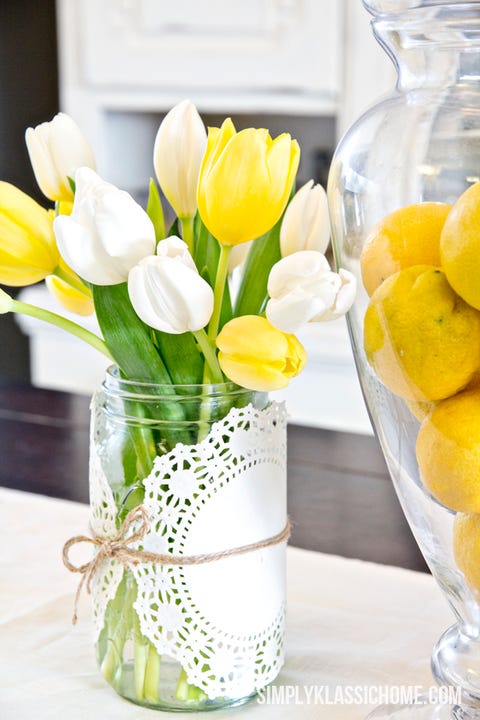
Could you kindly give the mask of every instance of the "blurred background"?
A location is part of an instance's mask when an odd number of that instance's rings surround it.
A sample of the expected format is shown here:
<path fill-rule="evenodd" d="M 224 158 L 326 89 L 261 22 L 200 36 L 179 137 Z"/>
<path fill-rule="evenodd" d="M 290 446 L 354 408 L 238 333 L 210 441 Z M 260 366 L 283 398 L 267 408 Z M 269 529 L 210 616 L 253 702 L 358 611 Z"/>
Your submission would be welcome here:
<path fill-rule="evenodd" d="M 332 153 L 344 130 L 371 102 L 395 84 L 392 65 L 373 39 L 369 17 L 359 0 L 144 0 L 11 0 L 0 4 L 0 176 L 46 204 L 35 183 L 24 144 L 24 129 L 49 119 L 61 109 L 74 117 L 93 147 L 100 175 L 144 201 L 149 177 L 153 174 L 152 152 L 155 135 L 164 114 L 178 101 L 188 97 L 198 106 L 206 125 L 219 125 L 227 115 L 232 117 L 238 129 L 250 126 L 267 127 L 273 136 L 285 131 L 297 138 L 303 151 L 297 184 L 312 178 L 325 185 Z M 40 324 L 3 316 L 0 323 L 0 380 L 8 378 L 66 390 L 90 393 L 104 370 L 95 358 Z M 347 429 L 370 432 L 357 385 L 343 321 L 323 325 L 320 334 L 310 329 L 305 340 L 310 357 L 309 365 L 311 377 L 325 376 L 327 384 L 347 388 L 345 413 L 359 416 L 347 422 Z M 324 424 L 311 410 L 312 386 L 308 377 L 294 389 L 294 415 L 301 423 Z M 42 285 L 26 290 L 26 299 L 51 307 Z M 338 418 L 339 425 L 345 430 L 345 419 Z M 318 388 L 319 404 L 325 390 Z"/>

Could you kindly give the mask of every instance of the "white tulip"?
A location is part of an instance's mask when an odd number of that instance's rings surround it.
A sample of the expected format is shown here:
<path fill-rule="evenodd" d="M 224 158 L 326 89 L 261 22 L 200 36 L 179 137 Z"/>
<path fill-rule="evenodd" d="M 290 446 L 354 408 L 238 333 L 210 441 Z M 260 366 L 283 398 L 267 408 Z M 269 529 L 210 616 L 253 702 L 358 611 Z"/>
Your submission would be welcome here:
<path fill-rule="evenodd" d="M 211 318 L 214 300 L 212 288 L 199 274 L 196 268 L 192 268 L 188 259 L 181 254 L 174 256 L 161 253 L 157 255 L 144 258 L 130 271 L 128 279 L 128 289 L 131 302 L 136 314 L 150 327 L 171 334 L 181 334 L 188 331 L 195 332 L 205 327 Z"/>
<path fill-rule="evenodd" d="M 97 285 L 114 285 L 127 281 L 129 270 L 143 258 L 155 252 L 155 233 L 153 225 L 146 212 L 133 199 L 128 193 L 103 180 L 90 168 L 81 168 L 75 174 L 76 190 L 72 214 L 70 216 L 60 215 L 54 221 L 54 229 L 60 254 L 69 266 L 84 280 Z"/>
<path fill-rule="evenodd" d="M 51 121 L 42 123 L 34 128 L 27 128 L 25 137 L 28 153 L 38 185 L 45 196 L 53 201 L 71 201 L 73 197 L 73 192 L 68 180 L 68 176 L 73 179 L 78 168 L 84 166 L 96 169 L 95 160 L 90 146 L 78 126 L 70 116 L 64 113 L 59 113 Z"/>
<path fill-rule="evenodd" d="M 298 190 L 287 207 L 280 229 L 280 246 L 282 258 L 296 252 L 306 250 L 313 250 L 324 253 L 328 246 L 330 235 L 330 224 L 328 210 L 327 196 L 322 186 L 318 184 L 314 186 L 314 181 L 310 180 Z"/>
<path fill-rule="evenodd" d="M 194 261 L 189 251 L 188 246 L 184 241 L 177 236 L 169 236 L 169 237 L 159 242 L 157 246 L 156 254 L 160 257 L 167 257 L 173 259 L 175 258 L 196 272 L 198 272 Z"/>
<path fill-rule="evenodd" d="M 228 270 L 229 275 L 237 268 L 244 264 L 247 259 L 250 250 L 252 245 L 253 245 L 253 241 L 249 241 L 233 246 L 232 245 L 229 257 Z"/>
<path fill-rule="evenodd" d="M 158 130 L 154 146 L 154 156 L 153 160 L 156 176 L 163 192 L 177 215 L 181 218 L 193 217 L 197 209 L 197 185 L 200 168 L 207 141 L 206 130 L 195 106 L 190 100 L 184 100 L 169 111 L 162 122 Z"/>
<path fill-rule="evenodd" d="M 300 251 L 282 259 L 273 266 L 268 279 L 268 293 L 270 297 L 266 307 L 266 316 L 270 323 L 283 332 L 294 333 L 301 329 L 307 322 L 318 322 L 336 319 L 347 312 L 355 299 L 356 289 L 356 280 L 350 272 L 342 269 L 338 273 L 332 272 L 324 255 L 314 251 Z"/>

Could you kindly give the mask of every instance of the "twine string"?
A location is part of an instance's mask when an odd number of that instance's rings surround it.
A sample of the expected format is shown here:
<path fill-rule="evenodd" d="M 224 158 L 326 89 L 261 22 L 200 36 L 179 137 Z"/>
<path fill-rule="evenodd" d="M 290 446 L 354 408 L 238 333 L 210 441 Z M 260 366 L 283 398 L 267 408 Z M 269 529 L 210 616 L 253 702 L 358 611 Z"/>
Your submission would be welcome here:
<path fill-rule="evenodd" d="M 288 540 L 291 533 L 291 524 L 288 518 L 285 526 L 282 531 L 263 540 L 234 548 L 200 555 L 177 555 L 154 553 L 149 551 L 134 549 L 129 545 L 143 539 L 150 527 L 149 514 L 143 506 L 138 506 L 129 511 L 117 533 L 111 538 L 101 537 L 92 531 L 92 536 L 78 535 L 67 540 L 63 548 L 63 562 L 68 571 L 82 574 L 75 596 L 72 623 L 76 625 L 79 596 L 85 584 L 87 592 L 91 593 L 91 583 L 100 566 L 105 560 L 114 559 L 123 564 L 126 568 L 141 563 L 154 563 L 173 566 L 186 565 L 199 565 L 273 546 Z M 69 557 L 70 549 L 74 546 L 82 543 L 87 543 L 96 547 L 97 551 L 90 561 L 79 565 L 73 564 Z M 133 532 L 129 534 L 133 527 Z"/>

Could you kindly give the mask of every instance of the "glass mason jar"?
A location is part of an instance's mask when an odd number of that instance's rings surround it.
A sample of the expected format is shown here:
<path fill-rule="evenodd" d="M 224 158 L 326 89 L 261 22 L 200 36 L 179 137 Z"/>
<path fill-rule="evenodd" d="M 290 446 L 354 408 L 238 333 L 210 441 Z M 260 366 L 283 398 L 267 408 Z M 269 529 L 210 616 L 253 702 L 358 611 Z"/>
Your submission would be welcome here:
<path fill-rule="evenodd" d="M 122 539 L 136 550 L 175 557 L 208 555 L 207 563 L 186 565 L 140 560 L 134 563 L 114 553 L 100 565 L 92 581 L 97 657 L 102 674 L 120 695 L 138 704 L 158 709 L 199 711 L 243 703 L 277 675 L 282 663 L 285 604 L 285 541 L 241 554 L 211 559 L 212 554 L 256 543 L 278 534 L 286 525 L 286 430 L 284 406 L 270 402 L 266 393 L 253 392 L 234 385 L 163 386 L 124 380 L 112 367 L 92 404 L 90 483 L 93 534 L 110 540 L 115 550 L 120 527 L 140 505 L 148 514 L 148 531 L 138 539 L 138 522 L 134 520 Z"/>
<path fill-rule="evenodd" d="M 480 427 L 480 396 L 475 394 L 475 379 L 478 368 L 478 309 L 451 287 L 443 248 L 461 246 L 472 233 L 471 221 L 465 220 L 460 233 L 450 208 L 469 187 L 477 194 L 480 171 L 480 3 L 431 0 L 365 0 L 364 5 L 373 15 L 372 26 L 375 37 L 393 60 L 398 76 L 396 88 L 359 118 L 341 140 L 333 160 L 328 189 L 337 264 L 354 272 L 359 280 L 358 298 L 349 315 L 349 331 L 365 399 L 401 503 L 414 534 L 432 572 L 452 608 L 457 623 L 440 638 L 433 652 L 432 671 L 438 683 L 462 688 L 462 710 L 434 709 L 435 717 L 480 717 L 480 576 L 473 570 L 480 564 L 480 538 L 476 534 L 477 506 L 470 483 L 480 485 L 480 465 L 473 459 L 480 450 L 480 436 L 475 437 L 474 423 Z M 473 252 L 464 269 L 473 276 L 480 271 L 480 252 Z M 382 710 L 371 717 L 400 717 L 395 710 Z M 459 335 L 456 323 L 459 317 L 466 321 Z M 416 708 L 421 717 L 431 717 L 424 708 Z"/>

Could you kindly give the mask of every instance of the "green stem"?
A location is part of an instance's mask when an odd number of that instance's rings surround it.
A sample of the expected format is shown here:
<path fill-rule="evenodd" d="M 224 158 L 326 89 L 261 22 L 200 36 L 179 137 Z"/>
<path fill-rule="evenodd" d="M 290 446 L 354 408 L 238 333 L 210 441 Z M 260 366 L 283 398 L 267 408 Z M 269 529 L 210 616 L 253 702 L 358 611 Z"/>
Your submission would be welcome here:
<path fill-rule="evenodd" d="M 187 700 L 188 692 L 188 688 L 189 686 L 185 670 L 184 670 L 182 666 L 177 683 L 176 689 L 174 695 L 175 699 L 183 701 Z"/>
<path fill-rule="evenodd" d="M 101 670 L 102 674 L 107 681 L 115 687 L 117 680 L 120 681 L 122 670 L 122 659 L 124 646 L 127 638 L 127 634 L 130 628 L 128 615 L 132 604 L 135 599 L 134 590 L 128 585 L 125 572 L 114 599 L 110 601 L 109 605 L 106 612 L 105 620 L 107 628 L 107 648 L 104 656 L 101 662 Z M 122 612 L 124 607 L 128 609 L 126 615 Z"/>
<path fill-rule="evenodd" d="M 187 244 L 190 254 L 194 257 L 195 248 L 194 247 L 194 217 L 186 217 L 184 218 L 180 218 L 182 229 L 182 236 L 185 243 Z"/>
<path fill-rule="evenodd" d="M 116 642 L 109 639 L 107 651 L 101 663 L 100 671 L 107 682 L 113 686 L 115 686 L 115 677 L 121 666 L 121 655 L 119 658 L 119 653 L 116 646 Z M 119 637 L 117 640 L 121 640 Z"/>
<path fill-rule="evenodd" d="M 208 698 L 204 691 L 194 685 L 189 684 L 185 670 L 182 668 L 177 682 L 177 686 L 174 695 L 175 699 L 185 702 L 190 706 L 196 706 L 200 707 Z"/>
<path fill-rule="evenodd" d="M 75 273 L 71 273 L 64 269 L 59 266 L 57 266 L 54 271 L 53 274 L 57 277 L 87 296 L 87 297 L 91 296 L 89 289 Z"/>
<path fill-rule="evenodd" d="M 138 640 L 136 640 L 134 644 L 134 669 L 135 695 L 136 699 L 140 701 L 144 699 L 144 692 L 145 672 L 147 661 L 147 657 L 148 647 L 146 643 Z"/>
<path fill-rule="evenodd" d="M 229 258 L 231 250 L 231 246 L 221 245 L 220 254 L 216 276 L 214 292 L 214 307 L 211 319 L 209 324 L 208 335 L 209 339 L 213 344 L 216 339 L 219 323 L 223 299 L 225 285 L 227 279 Z"/>
<path fill-rule="evenodd" d="M 60 328 L 84 341 L 105 355 L 109 360 L 114 361 L 104 341 L 96 335 L 72 321 L 48 310 L 19 301 L 12 299 L 10 306 L 10 311 L 33 317 Z"/>
<path fill-rule="evenodd" d="M 148 647 L 148 654 L 145 674 L 144 691 L 145 699 L 150 702 L 158 703 L 159 697 L 159 686 L 161 663 L 161 657 L 154 646 L 150 643 Z"/>
<path fill-rule="evenodd" d="M 223 375 L 219 365 L 215 350 L 211 342 L 204 329 L 192 332 L 205 358 L 206 366 L 208 367 L 212 382 L 217 383 L 223 383 Z"/>

